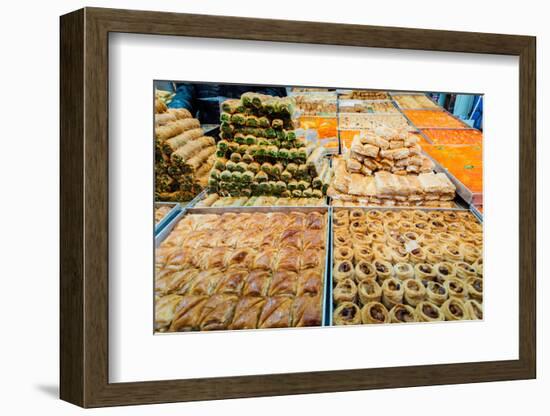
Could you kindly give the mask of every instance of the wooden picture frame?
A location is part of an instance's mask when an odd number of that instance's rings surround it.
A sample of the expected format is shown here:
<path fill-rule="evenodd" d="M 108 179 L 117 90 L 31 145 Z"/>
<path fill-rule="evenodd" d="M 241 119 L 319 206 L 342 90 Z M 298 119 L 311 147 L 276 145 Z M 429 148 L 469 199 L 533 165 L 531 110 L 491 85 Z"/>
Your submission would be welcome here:
<path fill-rule="evenodd" d="M 60 17 L 61 102 L 60 251 L 60 395 L 63 400 L 85 407 L 92 407 L 327 392 L 536 378 L 536 38 L 523 36 L 305 22 L 93 8 L 85 8 Z M 519 145 L 520 174 L 519 331 L 519 360 L 298 373 L 127 383 L 109 383 L 108 372 L 108 35 L 112 32 L 286 42 L 508 55 L 518 56 L 520 68 Z"/>

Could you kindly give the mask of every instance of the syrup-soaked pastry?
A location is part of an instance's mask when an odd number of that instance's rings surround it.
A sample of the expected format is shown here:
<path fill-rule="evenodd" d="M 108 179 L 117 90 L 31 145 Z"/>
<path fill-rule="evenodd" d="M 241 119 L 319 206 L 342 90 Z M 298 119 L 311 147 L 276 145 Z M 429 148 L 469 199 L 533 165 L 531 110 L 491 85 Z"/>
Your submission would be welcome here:
<path fill-rule="evenodd" d="M 215 247 L 209 252 L 209 256 L 206 257 L 206 261 L 201 262 L 205 263 L 201 268 L 202 270 L 215 269 L 220 269 L 225 267 L 224 260 L 225 256 L 230 249 L 226 247 Z"/>
<path fill-rule="evenodd" d="M 260 269 L 269 270 L 273 267 L 275 260 L 277 251 L 274 248 L 265 247 L 256 253 L 256 254 L 252 262 L 251 267 L 253 269 Z"/>
<path fill-rule="evenodd" d="M 437 279 L 440 283 L 443 282 L 448 279 L 454 277 L 456 277 L 456 270 L 453 264 L 449 262 L 441 262 L 434 265 L 434 269 L 436 273 Z"/>
<path fill-rule="evenodd" d="M 426 262 L 433 264 L 439 263 L 439 262 L 443 261 L 443 255 L 441 249 L 437 246 L 433 244 L 430 244 L 423 247 L 426 255 Z"/>
<path fill-rule="evenodd" d="M 464 257 L 463 256 L 461 251 L 457 245 L 453 244 L 446 244 L 442 246 L 442 250 L 443 256 L 447 261 L 452 262 L 462 261 Z"/>
<path fill-rule="evenodd" d="M 324 228 L 325 218 L 324 214 L 317 212 L 312 211 L 306 214 L 304 229 L 315 230 L 323 230 Z"/>
<path fill-rule="evenodd" d="M 376 222 L 372 221 L 374 222 L 368 222 L 367 225 L 367 232 L 370 233 L 381 233 L 385 231 L 384 224 L 381 222 Z"/>
<path fill-rule="evenodd" d="M 200 326 L 200 330 L 204 331 L 229 329 L 227 328 L 232 321 L 236 305 L 238 301 L 238 297 L 233 295 L 217 294 L 210 296 L 201 311 Z"/>
<path fill-rule="evenodd" d="M 392 276 L 393 272 L 393 268 L 391 264 L 391 263 L 384 261 L 379 260 L 375 260 L 373 263 L 374 268 L 375 266 L 377 277 L 379 282 L 383 282 Z"/>
<path fill-rule="evenodd" d="M 445 287 L 439 283 L 434 281 L 430 281 L 426 287 L 426 291 L 427 299 L 431 302 L 437 305 L 442 305 L 446 301 L 448 297 L 448 293 Z"/>
<path fill-rule="evenodd" d="M 284 247 L 279 250 L 276 261 L 274 265 L 274 270 L 281 271 L 288 271 L 299 272 L 301 265 L 300 251 L 292 247 Z"/>
<path fill-rule="evenodd" d="M 429 301 L 422 301 L 417 305 L 415 309 L 417 320 L 420 322 L 426 322 L 445 321 L 445 316 L 437 305 Z"/>
<path fill-rule="evenodd" d="M 248 268 L 255 256 L 255 251 L 249 248 L 244 247 L 232 250 L 228 250 L 224 258 L 224 264 L 226 268 L 235 267 L 244 268 Z"/>
<path fill-rule="evenodd" d="M 432 246 L 439 247 L 440 245 L 437 238 L 437 234 L 434 234 L 430 232 L 426 232 L 419 237 L 419 241 L 418 242 L 421 247 L 428 247 Z M 441 249 L 439 255 L 441 255 L 442 257 Z"/>
<path fill-rule="evenodd" d="M 427 263 L 417 263 L 419 264 L 415 264 L 414 268 L 415 272 L 415 278 L 416 278 L 422 281 L 431 281 L 435 279 L 436 275 L 435 271 L 431 264 Z"/>
<path fill-rule="evenodd" d="M 468 313 L 464 304 L 461 299 L 454 298 L 450 298 L 441 305 L 441 311 L 445 317 L 445 319 L 449 321 L 462 320 L 466 320 L 470 319 Z"/>
<path fill-rule="evenodd" d="M 298 327 L 321 326 L 321 317 L 322 313 L 321 306 L 321 296 L 307 296 L 298 296 L 294 298 L 292 309 L 292 326 Z"/>
<path fill-rule="evenodd" d="M 219 282 L 223 276 L 221 270 L 217 269 L 211 269 L 213 270 L 202 271 L 196 276 L 191 285 L 187 293 L 194 295 L 209 295 L 213 293 Z"/>
<path fill-rule="evenodd" d="M 478 301 L 481 302 L 483 297 L 483 280 L 480 278 L 476 277 L 469 279 L 467 285 L 467 289 L 469 297 Z"/>
<path fill-rule="evenodd" d="M 404 300 L 410 305 L 414 307 L 421 301 L 425 300 L 426 296 L 426 289 L 420 280 L 412 279 L 408 279 L 404 284 Z"/>
<path fill-rule="evenodd" d="M 372 241 L 372 244 L 376 244 L 378 243 L 384 245 L 385 245 L 386 241 L 386 234 L 384 233 L 373 233 L 369 235 Z"/>
<path fill-rule="evenodd" d="M 319 230 L 306 229 L 303 232 L 302 240 L 303 244 L 303 250 L 310 249 L 325 249 L 325 233 Z"/>
<path fill-rule="evenodd" d="M 472 244 L 468 243 L 462 243 L 459 248 L 465 262 L 472 263 L 476 261 L 481 255 L 481 251 L 476 247 Z"/>
<path fill-rule="evenodd" d="M 168 293 L 173 293 L 182 295 L 187 293 L 192 284 L 199 273 L 199 271 L 195 269 L 186 269 L 174 272 L 161 281 L 157 281 L 157 286 L 162 288 Z M 160 286 L 163 283 L 165 283 L 164 287 Z"/>
<path fill-rule="evenodd" d="M 386 246 L 382 244 L 373 244 L 373 251 L 375 260 L 377 260 L 384 261 L 389 263 L 392 261 L 392 257 L 393 251 Z"/>
<path fill-rule="evenodd" d="M 398 303 L 403 303 L 404 287 L 402 283 L 398 280 L 394 278 L 388 278 L 383 282 L 382 287 L 382 302 L 388 310 Z"/>
<path fill-rule="evenodd" d="M 239 296 L 241 294 L 245 281 L 249 274 L 248 270 L 231 268 L 223 272 L 223 276 L 218 283 L 215 292 L 219 294 L 231 294 Z"/>
<path fill-rule="evenodd" d="M 173 319 L 169 329 L 170 332 L 175 332 L 197 330 L 200 328 L 200 321 L 202 310 L 209 296 L 203 296 L 185 295 L 181 300 L 176 307 L 175 310 Z"/>
<path fill-rule="evenodd" d="M 374 254 L 373 250 L 369 247 L 364 246 L 360 246 L 358 247 L 354 246 L 353 253 L 353 258 L 356 264 L 360 261 L 363 261 L 372 262 L 374 258 Z"/>
<path fill-rule="evenodd" d="M 392 261 L 395 263 L 404 263 L 408 262 L 409 258 L 409 252 L 402 246 L 397 246 L 399 247 L 394 247 L 390 250 L 392 250 Z"/>
<path fill-rule="evenodd" d="M 281 235 L 279 240 L 282 247 L 291 247 L 297 250 L 301 250 L 302 246 L 302 241 L 303 229 L 295 227 L 293 228 L 288 228 L 283 231 Z"/>
<path fill-rule="evenodd" d="M 474 320 L 482 320 L 483 318 L 483 308 L 481 303 L 474 299 L 470 299 L 465 302 L 465 307 L 467 314 L 468 312 L 469 319 Z"/>
<path fill-rule="evenodd" d="M 412 222 L 414 219 L 415 217 L 413 212 L 405 210 L 401 210 L 399 213 L 400 219 L 403 221 Z"/>
<path fill-rule="evenodd" d="M 258 328 L 282 328 L 291 327 L 292 319 L 291 309 L 293 301 L 293 298 L 288 296 L 277 296 L 275 297 L 268 297 L 260 315 L 258 322 Z"/>
<path fill-rule="evenodd" d="M 336 247 L 343 246 L 349 246 L 349 241 L 350 237 L 349 233 L 342 231 L 335 231 L 334 234 L 334 244 Z"/>
<path fill-rule="evenodd" d="M 449 244 L 455 244 L 457 243 L 457 239 L 451 234 L 448 232 L 442 232 L 438 234 L 437 235 L 438 241 L 442 244 L 444 245 Z"/>
<path fill-rule="evenodd" d="M 358 246 L 365 246 L 369 247 L 372 243 L 372 238 L 370 235 L 361 233 L 351 233 L 350 235 L 352 245 L 355 249 Z"/>
<path fill-rule="evenodd" d="M 391 221 L 395 221 L 399 219 L 399 215 L 397 212 L 390 210 L 386 211 L 385 210 L 382 214 L 382 218 L 386 221 L 390 222 Z M 369 217 L 374 210 L 370 210 L 368 215 Z"/>
<path fill-rule="evenodd" d="M 413 266 L 411 264 L 407 263 L 399 262 L 401 263 L 397 263 L 393 266 L 394 270 L 394 273 L 395 277 L 403 281 L 414 278 L 415 274 Z"/>
<path fill-rule="evenodd" d="M 345 279 L 338 282 L 333 290 L 333 298 L 335 303 L 339 304 L 343 302 L 355 302 L 357 295 L 357 287 L 355 283 L 352 279 Z"/>
<path fill-rule="evenodd" d="M 242 292 L 243 296 L 267 296 L 268 289 L 271 282 L 271 273 L 268 271 L 260 269 L 255 269 L 250 272 L 247 277 L 244 284 Z"/>
<path fill-rule="evenodd" d="M 396 304 L 389 312 L 390 323 L 408 323 L 417 321 L 415 309 L 408 305 L 400 304 Z"/>
<path fill-rule="evenodd" d="M 322 269 L 318 268 L 309 269 L 303 270 L 299 273 L 298 277 L 297 292 L 296 291 L 297 296 L 302 296 L 307 294 L 312 295 L 317 295 L 322 293 L 323 289 L 323 280 Z"/>
<path fill-rule="evenodd" d="M 366 214 L 368 220 L 373 221 L 378 221 L 383 219 L 384 217 L 381 211 L 377 210 L 369 210 Z"/>
<path fill-rule="evenodd" d="M 422 235 L 430 230 L 430 226 L 428 222 L 422 220 L 418 220 L 413 223 L 413 228 L 414 230 L 417 234 Z"/>
<path fill-rule="evenodd" d="M 425 262 L 427 257 L 425 250 L 421 247 L 415 247 L 410 251 L 409 255 L 409 259 L 412 263 L 416 264 Z"/>
<path fill-rule="evenodd" d="M 456 272 L 456 276 L 460 279 L 463 280 L 467 280 L 477 275 L 476 270 L 473 266 L 463 261 L 459 262 L 455 262 L 454 264 Z"/>
<path fill-rule="evenodd" d="M 468 289 L 464 282 L 457 278 L 449 278 L 444 282 L 444 286 L 447 291 L 450 299 L 452 298 L 464 300 L 468 293 Z"/>
<path fill-rule="evenodd" d="M 352 247 L 343 246 L 341 247 L 336 247 L 334 251 L 334 259 L 338 261 L 345 260 L 352 260 L 354 253 Z"/>
<path fill-rule="evenodd" d="M 351 233 L 367 233 L 367 224 L 362 220 L 352 220 L 349 227 Z"/>
<path fill-rule="evenodd" d="M 414 230 L 414 226 L 412 222 L 408 221 L 401 220 L 400 222 L 399 220 L 399 229 L 401 233 L 405 233 L 410 232 Z"/>
<path fill-rule="evenodd" d="M 390 319 L 388 311 L 382 303 L 378 302 L 370 302 L 363 306 L 360 312 L 362 324 L 377 324 L 390 323 Z"/>
<path fill-rule="evenodd" d="M 271 282 L 268 293 L 269 296 L 286 295 L 294 296 L 297 290 L 298 276 L 297 272 L 289 271 L 283 271 L 279 270 L 274 273 L 272 277 Z"/>
<path fill-rule="evenodd" d="M 388 231 L 387 239 L 386 241 L 389 246 L 393 249 L 397 248 L 401 248 L 406 242 L 407 241 L 401 233 L 394 231 Z"/>
<path fill-rule="evenodd" d="M 398 221 L 389 221 L 385 223 L 385 226 L 386 232 L 391 233 L 393 232 L 400 233 L 400 225 Z M 392 212 L 390 211 L 389 211 L 387 212 Z"/>
<path fill-rule="evenodd" d="M 443 217 L 446 222 L 455 222 L 460 221 L 460 218 L 456 212 L 452 211 L 447 211 L 443 213 Z"/>
<path fill-rule="evenodd" d="M 336 325 L 354 325 L 361 324 L 362 320 L 361 316 L 361 312 L 359 308 L 355 303 L 349 302 L 344 302 L 339 305 L 333 312 L 333 323 Z"/>
<path fill-rule="evenodd" d="M 321 254 L 320 250 L 314 249 L 309 249 L 303 251 L 300 257 L 300 261 L 301 269 L 307 269 L 320 267 L 322 265 L 322 261 Z"/>
<path fill-rule="evenodd" d="M 173 294 L 170 294 L 162 297 L 155 301 L 155 330 L 160 331 L 165 330 L 171 323 L 173 319 L 175 310 L 182 298 L 182 296 Z"/>
<path fill-rule="evenodd" d="M 372 263 L 361 260 L 355 265 L 355 280 L 358 282 L 368 279 L 376 279 L 376 270 L 372 264 Z"/>
<path fill-rule="evenodd" d="M 357 291 L 359 299 L 362 305 L 365 305 L 370 302 L 380 302 L 382 295 L 382 290 L 380 286 L 374 278 L 361 280 L 357 287 Z"/>
<path fill-rule="evenodd" d="M 240 298 L 236 306 L 232 323 L 230 324 L 229 329 L 256 329 L 260 314 L 265 303 L 265 299 L 262 297 L 245 296 Z"/>
<path fill-rule="evenodd" d="M 463 223 L 459 222 L 453 222 L 447 224 L 447 231 L 451 233 L 455 233 L 456 234 L 465 231 L 465 227 Z M 458 235 L 456 238 L 459 239 Z"/>
<path fill-rule="evenodd" d="M 334 281 L 337 282 L 341 281 L 345 279 L 355 279 L 355 271 L 352 262 L 349 260 L 341 260 L 335 262 L 333 277 Z"/>
<path fill-rule="evenodd" d="M 412 231 L 408 231 L 403 234 L 405 241 L 413 241 L 418 242 L 420 238 L 418 234 L 416 232 Z"/>
<path fill-rule="evenodd" d="M 429 215 L 425 212 L 420 210 L 415 210 L 411 213 L 413 213 L 414 217 L 417 221 L 422 221 L 426 222 L 430 219 Z"/>

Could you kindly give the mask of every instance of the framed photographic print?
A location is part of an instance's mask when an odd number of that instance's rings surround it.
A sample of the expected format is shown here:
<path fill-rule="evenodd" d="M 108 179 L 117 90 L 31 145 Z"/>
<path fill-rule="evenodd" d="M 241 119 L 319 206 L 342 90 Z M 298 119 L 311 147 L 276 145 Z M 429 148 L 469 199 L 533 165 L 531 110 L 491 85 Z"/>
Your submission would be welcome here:
<path fill-rule="evenodd" d="M 536 377 L 535 164 L 535 37 L 88 8 L 61 17 L 61 399 L 86 407 L 92 407 L 523 379 Z"/>

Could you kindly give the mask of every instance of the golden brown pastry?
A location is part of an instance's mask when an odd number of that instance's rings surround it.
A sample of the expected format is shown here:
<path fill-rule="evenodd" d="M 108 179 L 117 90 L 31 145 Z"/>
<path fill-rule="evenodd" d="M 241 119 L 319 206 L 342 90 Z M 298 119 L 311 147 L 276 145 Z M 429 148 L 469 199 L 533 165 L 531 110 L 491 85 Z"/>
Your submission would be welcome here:
<path fill-rule="evenodd" d="M 414 269 L 412 265 L 408 263 L 397 263 L 393 266 L 394 270 L 394 274 L 397 279 L 404 281 L 409 279 L 413 279 L 415 275 Z"/>
<path fill-rule="evenodd" d="M 361 320 L 363 324 L 377 324 L 390 323 L 390 319 L 388 311 L 382 303 L 378 302 L 370 302 L 363 306 L 360 312 L 361 316 Z"/>
<path fill-rule="evenodd" d="M 325 225 L 325 214 L 313 211 L 308 213 L 307 212 L 305 219 L 304 229 L 315 230 L 323 230 Z"/>
<path fill-rule="evenodd" d="M 476 300 L 472 299 L 470 299 L 465 302 L 465 308 L 467 313 L 469 317 L 469 319 L 476 320 L 482 320 L 483 318 L 483 308 L 481 303 Z"/>
<path fill-rule="evenodd" d="M 455 298 L 450 298 L 441 305 L 441 311 L 445 317 L 445 319 L 450 321 L 459 320 L 466 320 L 470 319 L 468 313 L 462 300 Z"/>
<path fill-rule="evenodd" d="M 421 247 L 419 246 L 420 247 L 416 247 L 410 251 L 409 255 L 409 259 L 412 263 L 416 264 L 425 262 L 427 257 L 426 251 Z"/>
<path fill-rule="evenodd" d="M 388 278 L 383 282 L 382 287 L 382 302 L 386 307 L 389 311 L 395 305 L 403 302 L 404 288 L 402 283 L 398 280 L 394 278 Z"/>
<path fill-rule="evenodd" d="M 482 301 L 483 297 L 483 281 L 481 278 L 475 277 L 470 279 L 469 279 L 467 283 L 467 290 L 469 297 L 480 302 Z"/>
<path fill-rule="evenodd" d="M 366 215 L 369 221 L 377 221 L 382 220 L 383 216 L 382 212 L 378 210 L 369 210 Z"/>
<path fill-rule="evenodd" d="M 279 270 L 273 274 L 270 285 L 268 293 L 269 296 L 287 295 L 294 296 L 297 290 L 298 276 L 297 272 L 289 271 L 283 271 Z"/>
<path fill-rule="evenodd" d="M 187 293 L 193 282 L 199 273 L 197 269 L 186 269 L 165 274 L 163 278 L 155 280 L 155 288 L 157 293 L 173 293 L 182 295 Z"/>
<path fill-rule="evenodd" d="M 445 260 L 452 263 L 453 262 L 463 261 L 463 256 L 461 251 L 457 245 L 453 244 L 446 244 L 442 245 L 442 250 L 443 256 Z"/>
<path fill-rule="evenodd" d="M 176 332 L 196 330 L 200 329 L 200 322 L 202 310 L 209 296 L 201 296 L 185 295 L 181 300 L 176 307 L 175 310 L 173 319 L 169 329 L 170 332 Z"/>
<path fill-rule="evenodd" d="M 167 329 L 171 323 L 173 319 L 175 310 L 182 298 L 182 296 L 173 294 L 168 295 L 164 296 L 155 301 L 155 331 L 163 331 Z"/>
<path fill-rule="evenodd" d="M 323 289 L 323 279 L 322 270 L 318 268 L 310 269 L 302 270 L 299 274 L 298 279 L 297 292 L 297 296 L 302 296 L 307 294 L 312 295 L 318 295 L 322 293 Z"/>
<path fill-rule="evenodd" d="M 377 277 L 379 282 L 383 282 L 392 276 L 393 270 L 391 263 L 384 261 L 379 260 L 375 260 L 373 263 L 374 268 L 375 266 Z"/>
<path fill-rule="evenodd" d="M 236 305 L 238 301 L 238 297 L 233 295 L 214 294 L 205 303 L 203 308 L 202 308 L 200 320 L 200 330 L 204 331 L 215 330 L 222 330 L 227 329 L 233 318 Z"/>
<path fill-rule="evenodd" d="M 287 296 L 268 297 L 259 318 L 258 328 L 282 328 L 291 327 L 292 319 L 291 309 L 294 298 Z"/>
<path fill-rule="evenodd" d="M 302 245 L 303 243 L 302 249 L 306 250 L 307 249 L 325 249 L 325 234 L 322 230 L 308 229 L 303 230 Z"/>
<path fill-rule="evenodd" d="M 476 270 L 473 266 L 463 261 L 459 262 L 455 262 L 454 264 L 456 272 L 456 276 L 460 279 L 463 280 L 467 280 L 477 275 Z"/>
<path fill-rule="evenodd" d="M 246 278 L 242 292 L 243 296 L 267 296 L 267 292 L 271 281 L 271 275 L 268 271 L 260 269 L 256 269 L 251 271 Z"/>
<path fill-rule="evenodd" d="M 357 287 L 357 291 L 361 304 L 364 305 L 371 302 L 380 302 L 382 295 L 382 290 L 380 286 L 373 277 L 370 279 L 365 279 L 360 282 Z"/>
<path fill-rule="evenodd" d="M 353 257 L 356 264 L 360 261 L 372 262 L 374 258 L 374 253 L 370 247 L 364 246 L 354 246 L 353 253 Z"/>
<path fill-rule="evenodd" d="M 443 261 L 443 255 L 441 250 L 437 245 L 433 244 L 428 244 L 423 247 L 426 255 L 426 261 L 432 264 L 435 264 L 440 262 Z"/>
<path fill-rule="evenodd" d="M 460 252 L 463 257 L 464 261 L 471 263 L 475 262 L 481 255 L 482 254 L 480 250 L 472 244 L 468 243 L 462 243 L 459 248 Z"/>
<path fill-rule="evenodd" d="M 431 280 L 426 287 L 426 291 L 427 299 L 431 302 L 439 306 L 443 304 L 448 298 L 448 293 L 444 286 L 437 282 Z"/>
<path fill-rule="evenodd" d="M 286 271 L 299 272 L 301 266 L 301 262 L 300 251 L 294 248 L 290 247 L 284 247 L 279 250 L 276 261 L 274 265 L 274 270 L 281 271 Z"/>
<path fill-rule="evenodd" d="M 334 251 L 334 259 L 338 261 L 348 260 L 351 261 L 353 257 L 353 249 L 349 247 L 343 246 L 339 247 L 336 247 Z"/>
<path fill-rule="evenodd" d="M 392 247 L 392 262 L 397 263 L 407 263 L 409 259 L 409 252 L 402 246 Z"/>
<path fill-rule="evenodd" d="M 444 286 L 449 296 L 449 298 L 453 298 L 457 299 L 464 300 L 468 293 L 468 289 L 464 283 L 464 282 L 456 278 L 449 278 L 444 282 Z"/>
<path fill-rule="evenodd" d="M 333 323 L 336 325 L 354 325 L 361 324 L 362 320 L 361 316 L 361 312 L 358 306 L 351 302 L 344 302 L 339 305 L 333 312 Z"/>
<path fill-rule="evenodd" d="M 421 301 L 425 300 L 426 296 L 426 289 L 420 280 L 414 279 L 410 279 L 403 283 L 404 289 L 404 298 L 406 302 L 410 305 L 414 307 Z"/>
<path fill-rule="evenodd" d="M 422 301 L 417 305 L 415 309 L 417 320 L 420 322 L 427 322 L 444 321 L 445 317 L 437 305 L 429 301 Z"/>
<path fill-rule="evenodd" d="M 311 296 L 307 295 L 305 296 L 299 296 L 295 298 L 292 307 L 292 326 L 299 327 L 320 326 L 322 317 L 321 300 L 321 296 Z"/>
<path fill-rule="evenodd" d="M 356 263 L 355 270 L 355 279 L 358 283 L 367 279 L 375 279 L 377 275 L 376 270 L 372 264 L 368 262 L 362 260 Z"/>
<path fill-rule="evenodd" d="M 280 245 L 283 247 L 291 247 L 297 249 L 295 250 L 300 250 L 302 247 L 302 243 L 303 229 L 295 227 L 293 228 L 288 228 L 283 231 L 280 238 Z"/>
<path fill-rule="evenodd" d="M 323 260 L 321 257 L 321 251 L 317 249 L 308 249 L 303 251 L 300 257 L 300 261 L 301 269 L 307 269 L 321 267 Z"/>
<path fill-rule="evenodd" d="M 434 269 L 430 264 L 426 263 L 419 263 L 414 266 L 415 274 L 415 278 L 416 278 L 422 281 L 432 281 L 435 279 L 436 275 Z"/>
<path fill-rule="evenodd" d="M 355 271 L 352 262 L 349 260 L 341 260 L 335 262 L 333 278 L 336 283 L 345 279 L 354 279 L 355 275 Z"/>
<path fill-rule="evenodd" d="M 436 277 L 439 283 L 440 282 L 441 283 L 450 278 L 455 277 L 456 277 L 456 270 L 453 264 L 449 262 L 441 262 L 434 265 L 434 269 L 436 273 Z"/>
<path fill-rule="evenodd" d="M 223 272 L 223 277 L 219 281 L 215 290 L 215 293 L 222 294 L 231 294 L 239 296 L 241 294 L 244 283 L 249 274 L 247 270 L 230 268 Z"/>
<path fill-rule="evenodd" d="M 390 323 L 406 323 L 413 322 L 417 321 L 415 309 L 408 305 L 400 304 L 396 304 L 389 312 Z"/>
<path fill-rule="evenodd" d="M 249 248 L 245 247 L 233 250 L 228 250 L 225 256 L 224 260 L 224 264 L 226 268 L 237 267 L 245 269 L 249 267 L 251 263 L 255 256 L 255 252 Z"/>
<path fill-rule="evenodd" d="M 348 278 L 338 282 L 333 290 L 333 298 L 335 303 L 338 304 L 345 302 L 355 302 L 357 295 L 357 287 L 353 280 Z"/>
<path fill-rule="evenodd" d="M 334 245 L 337 246 L 349 246 L 350 235 L 348 232 L 342 231 L 335 231 L 334 234 Z"/>
<path fill-rule="evenodd" d="M 265 303 L 265 299 L 261 297 L 243 296 L 245 297 L 240 298 L 236 306 L 232 323 L 230 324 L 229 329 L 256 329 L 259 316 Z"/>
<path fill-rule="evenodd" d="M 218 269 L 213 269 L 200 272 L 195 278 L 191 284 L 188 293 L 192 295 L 209 295 L 213 293 L 219 282 L 223 276 L 222 272 Z"/>
<path fill-rule="evenodd" d="M 479 257 L 472 265 L 475 269 L 478 275 L 479 276 L 483 276 L 483 258 L 481 257 Z"/>
<path fill-rule="evenodd" d="M 353 235 L 355 233 L 362 234 L 367 233 L 367 224 L 362 220 L 352 220 L 349 227 L 350 231 Z"/>
<path fill-rule="evenodd" d="M 252 262 L 251 269 L 260 269 L 269 270 L 273 267 L 276 256 L 277 251 L 272 248 L 265 247 L 258 252 L 255 256 Z"/>

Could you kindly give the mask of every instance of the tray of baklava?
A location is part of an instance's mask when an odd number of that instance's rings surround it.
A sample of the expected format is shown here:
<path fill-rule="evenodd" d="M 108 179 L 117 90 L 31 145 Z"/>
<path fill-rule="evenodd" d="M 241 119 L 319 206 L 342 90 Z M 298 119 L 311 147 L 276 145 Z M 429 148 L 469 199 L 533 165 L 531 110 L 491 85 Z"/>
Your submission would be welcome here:
<path fill-rule="evenodd" d="M 332 245 L 330 262 L 332 270 L 329 285 L 329 325 L 378 324 L 475 320 L 483 320 L 483 229 L 477 217 L 467 210 L 454 209 L 358 208 L 332 208 Z"/>
<path fill-rule="evenodd" d="M 325 319 L 328 261 L 329 221 L 328 208 L 261 207 L 244 211 L 237 208 L 213 209 L 193 208 L 179 214 L 155 239 L 155 333 L 224 330 L 247 330 L 273 328 L 316 327 L 326 324 Z"/>

